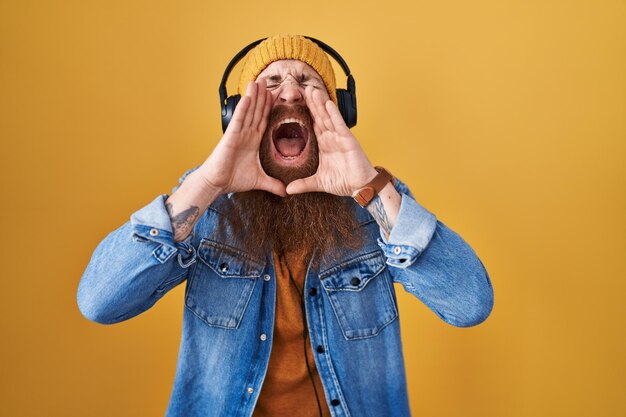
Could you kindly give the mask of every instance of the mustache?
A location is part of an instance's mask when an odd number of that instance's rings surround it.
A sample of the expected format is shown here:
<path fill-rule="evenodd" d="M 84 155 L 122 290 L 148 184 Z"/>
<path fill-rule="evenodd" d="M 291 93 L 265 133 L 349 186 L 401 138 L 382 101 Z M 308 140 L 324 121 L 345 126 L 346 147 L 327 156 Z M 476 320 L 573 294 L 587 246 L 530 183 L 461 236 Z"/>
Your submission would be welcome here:
<path fill-rule="evenodd" d="M 291 105 L 278 105 L 272 108 L 268 117 L 268 127 L 272 127 L 275 123 L 275 122 L 286 118 L 293 117 L 297 118 L 303 121 L 307 126 L 312 127 L 313 119 L 309 109 L 306 105 L 302 104 L 295 104 Z"/>

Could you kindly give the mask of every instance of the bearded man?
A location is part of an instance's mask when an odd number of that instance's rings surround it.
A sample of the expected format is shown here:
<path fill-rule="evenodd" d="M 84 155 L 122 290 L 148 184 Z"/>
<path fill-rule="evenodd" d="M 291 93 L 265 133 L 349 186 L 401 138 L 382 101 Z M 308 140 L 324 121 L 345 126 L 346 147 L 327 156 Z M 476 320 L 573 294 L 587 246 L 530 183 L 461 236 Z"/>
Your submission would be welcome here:
<path fill-rule="evenodd" d="M 220 141 L 202 165 L 187 172 L 171 195 L 162 195 L 132 215 L 131 220 L 110 234 L 98 245 L 78 287 L 78 306 L 88 319 L 105 324 L 120 322 L 146 311 L 171 289 L 186 280 L 183 330 L 173 390 L 166 416 L 410 416 L 394 282 L 400 284 L 447 323 L 461 328 L 479 324 L 489 316 L 493 305 L 493 292 L 487 271 L 469 244 L 417 202 L 406 186 L 383 169 L 372 165 L 337 107 L 334 72 L 326 54 L 312 39 L 293 35 L 279 35 L 265 39 L 246 54 L 239 85 L 242 96 Z"/>

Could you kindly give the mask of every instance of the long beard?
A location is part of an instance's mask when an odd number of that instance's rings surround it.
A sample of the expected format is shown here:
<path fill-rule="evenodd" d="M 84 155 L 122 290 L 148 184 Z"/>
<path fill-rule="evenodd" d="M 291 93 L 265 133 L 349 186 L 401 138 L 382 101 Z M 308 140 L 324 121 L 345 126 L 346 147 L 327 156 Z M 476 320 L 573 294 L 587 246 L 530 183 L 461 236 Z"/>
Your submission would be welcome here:
<path fill-rule="evenodd" d="M 357 249 L 362 241 L 354 211 L 347 199 L 324 193 L 308 193 L 288 196 L 283 198 L 264 191 L 254 190 L 234 195 L 238 216 L 234 224 L 237 234 L 241 233 L 246 251 L 259 256 L 264 249 L 272 246 L 281 252 L 304 252 L 309 255 L 315 250 L 320 255 L 320 259 L 331 260 L 333 253 L 338 253 L 338 249 L 343 248 Z"/>
<path fill-rule="evenodd" d="M 362 243 L 362 238 L 358 231 L 358 223 L 349 199 L 322 192 L 312 192 L 281 197 L 264 191 L 254 190 L 235 194 L 233 199 L 238 210 L 233 222 L 236 233 L 244 236 L 243 242 L 246 250 L 257 255 L 270 245 L 282 252 L 298 252 L 303 251 L 310 256 L 315 249 L 321 259 L 332 258 L 332 254 L 340 247 L 355 249 Z M 263 168 L 267 174 L 282 181 L 286 185 L 296 179 L 312 176 L 317 171 L 319 159 L 317 141 L 311 126 L 312 120 L 306 106 L 290 106 L 289 108 L 279 107 L 273 109 L 260 148 L 260 160 Z M 299 167 L 286 167 L 276 164 L 271 155 L 271 122 L 291 112 L 304 120 L 309 124 L 309 158 Z"/>

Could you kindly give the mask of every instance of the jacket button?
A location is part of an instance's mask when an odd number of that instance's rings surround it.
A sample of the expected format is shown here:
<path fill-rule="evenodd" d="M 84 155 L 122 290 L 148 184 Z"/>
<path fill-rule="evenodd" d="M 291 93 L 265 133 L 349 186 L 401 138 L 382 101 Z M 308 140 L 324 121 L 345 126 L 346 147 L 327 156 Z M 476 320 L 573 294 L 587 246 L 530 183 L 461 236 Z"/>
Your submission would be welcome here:
<path fill-rule="evenodd" d="M 220 264 L 219 268 L 221 272 L 227 272 L 229 268 L 228 264 L 227 263 L 224 263 Z"/>
<path fill-rule="evenodd" d="M 393 249 L 394 254 L 399 255 L 401 252 L 401 248 L 399 246 L 395 246 Z"/>
<path fill-rule="evenodd" d="M 267 335 L 263 333 L 263 334 L 260 335 L 260 340 L 262 341 L 266 341 L 267 339 Z"/>
<path fill-rule="evenodd" d="M 358 286 L 360 284 L 361 280 L 359 278 L 355 277 L 353 279 L 352 277 L 351 284 L 354 286 Z"/>
<path fill-rule="evenodd" d="M 340 402 L 338 399 L 335 399 L 331 400 L 330 404 L 333 406 L 337 406 L 341 403 Z"/>
<path fill-rule="evenodd" d="M 317 352 L 320 353 L 324 353 L 325 351 L 326 350 L 322 347 L 324 346 L 318 345 L 316 349 Z"/>
<path fill-rule="evenodd" d="M 271 278 L 269 274 L 265 274 L 264 277 L 264 281 L 270 281 Z"/>
<path fill-rule="evenodd" d="M 160 233 L 159 232 L 156 228 L 152 228 L 149 232 L 150 235 L 152 236 L 156 236 Z"/>
<path fill-rule="evenodd" d="M 317 289 L 314 287 L 310 288 L 309 287 L 308 293 L 310 296 L 314 296 L 317 295 Z"/>
<path fill-rule="evenodd" d="M 247 392 L 251 394 L 255 391 L 254 390 L 252 387 L 248 387 Z"/>

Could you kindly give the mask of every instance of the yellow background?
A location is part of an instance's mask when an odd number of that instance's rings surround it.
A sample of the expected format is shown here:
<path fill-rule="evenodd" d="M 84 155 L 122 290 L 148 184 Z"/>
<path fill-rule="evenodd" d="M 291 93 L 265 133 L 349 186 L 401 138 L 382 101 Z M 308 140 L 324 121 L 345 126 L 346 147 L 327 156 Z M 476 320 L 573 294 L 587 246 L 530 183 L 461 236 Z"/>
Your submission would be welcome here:
<path fill-rule="evenodd" d="M 115 1 L 0 1 L 0 86 L 2 281 L 0 296 L 0 416 L 5 417 L 40 416 L 159 416 L 165 413 L 173 380 L 181 328 L 184 286 L 179 286 L 145 314 L 113 326 L 94 325 L 79 314 L 75 299 L 78 282 L 97 242 L 160 193 L 169 192 L 183 171 L 203 161 L 220 137 L 217 87 L 225 65 L 240 48 L 255 39 L 280 32 L 308 34 L 329 43 L 347 60 L 357 81 L 359 124 L 353 131 L 374 163 L 385 166 L 408 183 L 418 200 L 470 243 L 486 266 L 495 288 L 495 307 L 490 318 L 477 328 L 461 329 L 445 324 L 417 300 L 398 288 L 411 407 L 415 416 L 626 416 L 625 308 L 626 202 L 626 2 L 622 0 L 489 0 L 305 2 Z"/>

